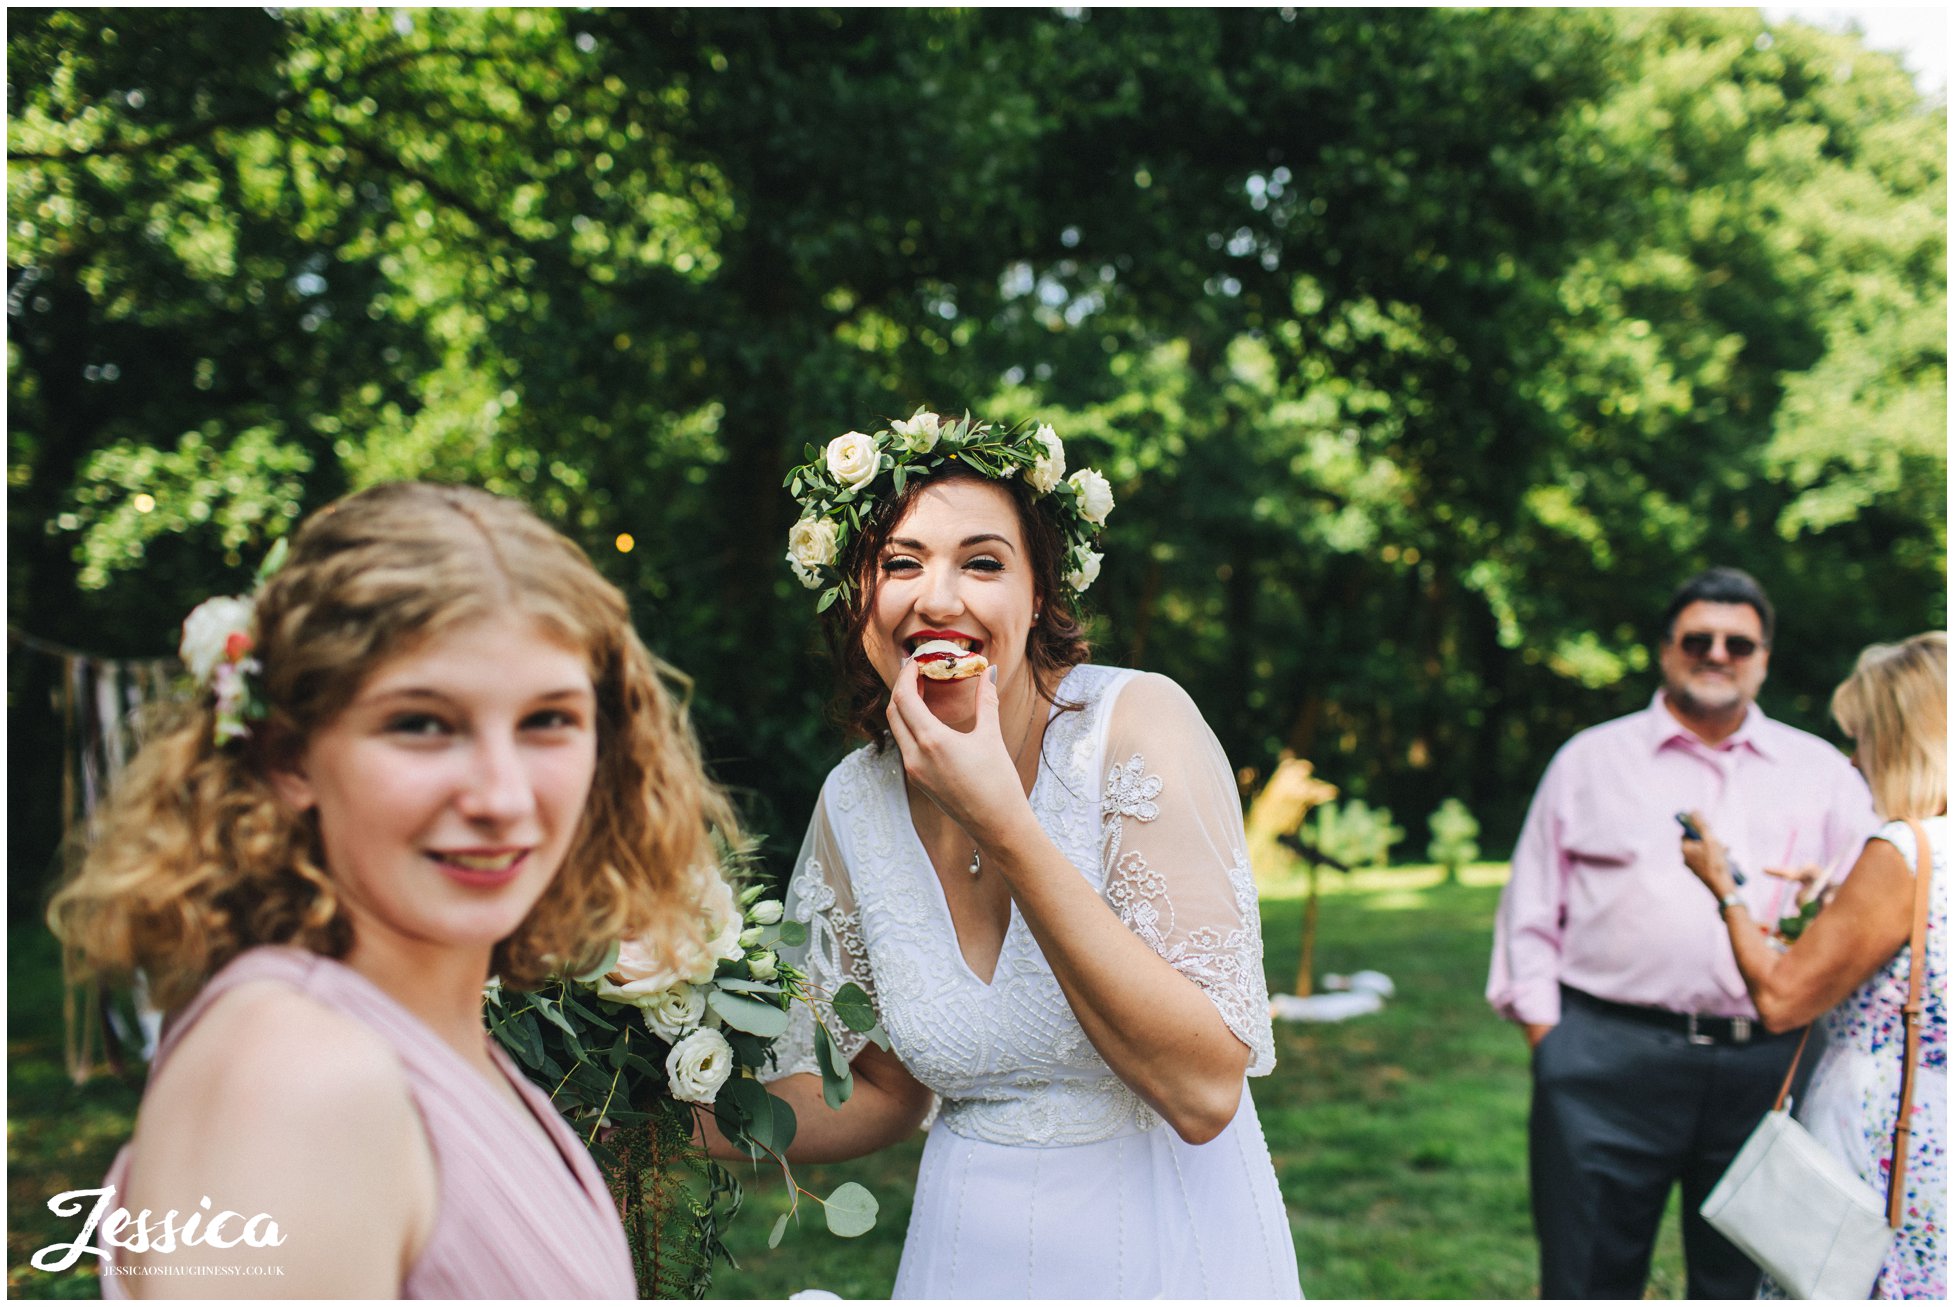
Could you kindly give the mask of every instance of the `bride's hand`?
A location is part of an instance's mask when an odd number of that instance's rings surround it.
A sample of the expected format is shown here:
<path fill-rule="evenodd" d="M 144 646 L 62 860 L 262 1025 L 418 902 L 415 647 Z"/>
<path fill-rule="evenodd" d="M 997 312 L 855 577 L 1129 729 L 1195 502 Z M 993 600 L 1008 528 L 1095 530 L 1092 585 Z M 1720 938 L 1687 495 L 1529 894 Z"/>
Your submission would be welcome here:
<path fill-rule="evenodd" d="M 1022 785 L 1000 727 L 995 668 L 979 676 L 975 722 L 968 732 L 943 724 L 924 702 L 918 683 L 918 663 L 906 658 L 896 675 L 886 715 L 909 779 L 922 789 L 945 813 L 975 837 L 984 826 L 1026 801 Z"/>

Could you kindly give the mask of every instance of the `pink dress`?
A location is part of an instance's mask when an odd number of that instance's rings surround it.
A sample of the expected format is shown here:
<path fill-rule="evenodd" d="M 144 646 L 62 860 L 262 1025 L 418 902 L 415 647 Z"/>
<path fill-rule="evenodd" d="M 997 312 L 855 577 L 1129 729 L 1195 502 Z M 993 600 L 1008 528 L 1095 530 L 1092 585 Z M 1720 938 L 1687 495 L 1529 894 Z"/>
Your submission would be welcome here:
<path fill-rule="evenodd" d="M 545 1298 L 637 1298 L 627 1240 L 608 1190 L 591 1157 L 548 1100 L 491 1041 L 490 1053 L 548 1138 L 515 1119 L 505 1098 L 415 1016 L 358 972 L 332 959 L 291 947 L 260 947 L 234 958 L 168 1025 L 150 1072 L 159 1073 L 175 1047 L 219 995 L 243 983 L 278 980 L 375 1031 L 396 1051 L 430 1143 L 437 1175 L 438 1209 L 432 1234 L 400 1286 L 399 1297 L 410 1299 Z M 125 1145 L 104 1181 L 121 1191 L 131 1160 Z M 120 1276 L 106 1273 L 100 1281 L 104 1297 L 126 1298 Z"/>

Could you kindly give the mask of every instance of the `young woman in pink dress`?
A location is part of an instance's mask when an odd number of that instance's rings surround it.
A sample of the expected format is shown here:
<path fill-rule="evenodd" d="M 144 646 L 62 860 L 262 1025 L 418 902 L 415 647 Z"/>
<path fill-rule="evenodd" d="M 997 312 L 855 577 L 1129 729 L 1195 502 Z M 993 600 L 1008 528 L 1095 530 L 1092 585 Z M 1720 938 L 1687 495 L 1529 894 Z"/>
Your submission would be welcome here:
<path fill-rule="evenodd" d="M 141 753 L 110 803 L 77 876 L 54 899 L 49 918 L 83 974 L 141 975 L 168 1018 L 132 1139 L 112 1168 L 98 1240 L 108 1296 L 636 1297 L 627 1245 L 609 1194 L 577 1137 L 488 1037 L 481 998 L 488 979 L 523 988 L 561 967 L 593 966 L 613 939 L 697 932 L 688 870 L 710 864 L 709 824 L 730 822 L 662 670 L 633 633 L 624 600 L 575 546 L 516 503 L 466 488 L 397 483 L 358 493 L 313 515 L 253 601 L 215 601 L 186 623 L 185 657 L 210 687 Z M 114 1209 L 202 1218 L 205 1235 L 163 1247 L 113 1230 Z"/>

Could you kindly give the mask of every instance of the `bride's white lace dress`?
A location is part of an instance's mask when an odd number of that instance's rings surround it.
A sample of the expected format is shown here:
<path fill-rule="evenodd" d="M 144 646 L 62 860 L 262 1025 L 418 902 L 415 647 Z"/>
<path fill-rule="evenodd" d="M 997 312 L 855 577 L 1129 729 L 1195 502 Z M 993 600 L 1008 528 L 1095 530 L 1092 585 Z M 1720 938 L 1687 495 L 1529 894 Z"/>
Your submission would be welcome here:
<path fill-rule="evenodd" d="M 859 749 L 830 773 L 790 884 L 788 914 L 811 925 L 805 968 L 824 991 L 853 979 L 873 996 L 897 1057 L 940 1098 L 941 1110 L 928 1134 L 895 1297 L 1272 1298 L 1300 1296 L 1294 1248 L 1266 1144 L 1244 1081 L 1240 1110 L 1222 1135 L 1202 1146 L 1188 1145 L 1111 1072 L 1085 1036 L 1016 906 L 989 985 L 965 964 L 941 888 L 909 816 L 898 750 Z M 1250 1076 L 1267 1075 L 1274 1062 L 1258 917 L 1235 782 L 1220 747 L 1184 691 L 1164 677 L 1089 665 L 1070 671 L 1057 698 L 1084 706 L 1050 721 L 1030 802 L 1044 830 L 1131 929 L 1205 992 L 1250 1053 Z M 816 1068 L 805 1009 L 783 1043 L 779 1074 Z M 841 1051 L 852 1058 L 863 1038 L 841 1030 Z"/>

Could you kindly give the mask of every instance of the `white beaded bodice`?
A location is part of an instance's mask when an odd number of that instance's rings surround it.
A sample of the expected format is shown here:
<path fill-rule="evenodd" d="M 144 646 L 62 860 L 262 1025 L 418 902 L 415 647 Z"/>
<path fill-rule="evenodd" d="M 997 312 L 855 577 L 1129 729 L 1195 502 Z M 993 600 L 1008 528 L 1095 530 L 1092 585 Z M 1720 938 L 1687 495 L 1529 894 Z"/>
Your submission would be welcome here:
<path fill-rule="evenodd" d="M 959 1134 L 996 1143 L 1045 1146 L 1087 1143 L 1153 1129 L 1160 1119 L 1112 1073 L 1088 1041 L 1015 903 L 991 983 L 986 984 L 965 964 L 940 883 L 910 819 L 900 754 L 893 747 L 857 750 L 831 772 L 790 887 L 788 912 L 811 927 L 806 970 L 823 991 L 853 978 L 872 994 L 895 1053 L 914 1076 L 940 1096 L 943 1123 Z M 1183 692 L 1169 680 L 1112 668 L 1080 666 L 1065 677 L 1057 698 L 1082 708 L 1056 714 L 1048 729 L 1030 801 L 1041 827 L 1124 923 L 1212 999 L 1229 1027 L 1251 1049 L 1251 1074 L 1265 1074 L 1274 1063 L 1256 903 L 1233 779 L 1218 745 Z M 782 1044 L 781 1073 L 813 1069 L 811 1026 L 803 1008 Z M 863 1039 L 843 1031 L 842 1051 L 852 1058 Z"/>

